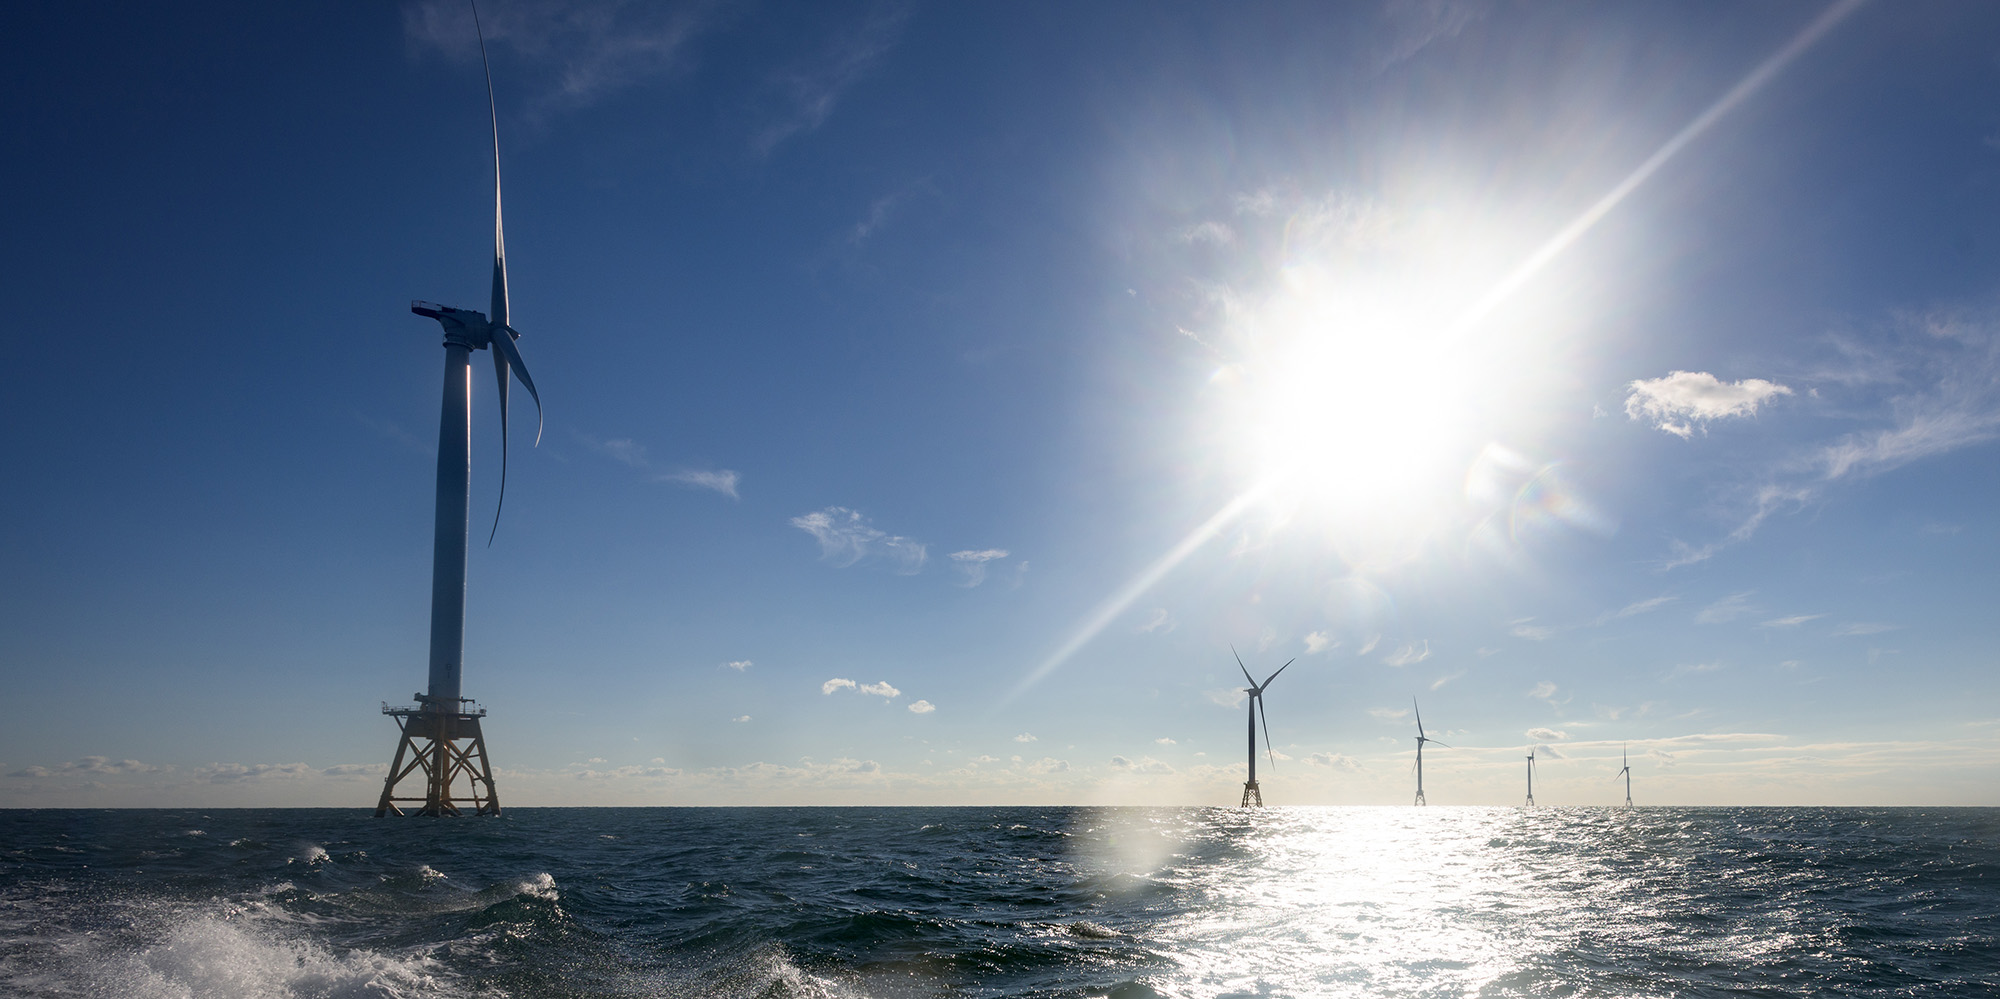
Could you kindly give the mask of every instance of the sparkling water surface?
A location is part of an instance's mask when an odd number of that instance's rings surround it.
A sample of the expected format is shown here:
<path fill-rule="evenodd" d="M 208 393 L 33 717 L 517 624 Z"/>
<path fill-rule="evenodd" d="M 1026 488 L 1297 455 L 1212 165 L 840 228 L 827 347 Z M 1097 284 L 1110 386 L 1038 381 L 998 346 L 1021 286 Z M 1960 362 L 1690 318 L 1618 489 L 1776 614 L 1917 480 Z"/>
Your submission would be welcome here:
<path fill-rule="evenodd" d="M 0 810 L 0 995 L 31 997 L 511 997 L 1273 996 L 2000 996 L 2000 809 L 1712 808 L 1009 808 L 511 809 L 500 819 L 373 819 L 366 810 Z"/>

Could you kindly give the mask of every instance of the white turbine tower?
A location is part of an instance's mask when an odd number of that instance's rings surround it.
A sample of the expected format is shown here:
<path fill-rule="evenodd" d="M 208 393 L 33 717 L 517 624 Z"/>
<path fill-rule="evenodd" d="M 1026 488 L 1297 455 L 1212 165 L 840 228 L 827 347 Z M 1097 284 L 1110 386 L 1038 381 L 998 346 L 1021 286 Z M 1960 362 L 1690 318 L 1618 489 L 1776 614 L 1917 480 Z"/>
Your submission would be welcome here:
<path fill-rule="evenodd" d="M 1534 762 L 1535 763 L 1534 747 L 1531 746 L 1530 751 L 1526 758 L 1527 764 L 1527 785 L 1526 808 L 1535 806 L 1533 791 Z"/>
<path fill-rule="evenodd" d="M 403 814 L 402 803 L 412 804 L 421 815 L 457 815 L 466 804 L 477 815 L 498 815 L 501 810 L 479 723 L 486 712 L 461 694 L 469 521 L 471 351 L 491 348 L 498 382 L 503 460 L 500 493 L 490 545 L 504 497 L 510 375 L 519 379 L 537 405 L 540 437 L 540 399 L 514 341 L 521 335 L 510 326 L 501 202 L 497 116 L 490 72 L 475 3 L 473 13 L 486 75 L 493 140 L 495 192 L 495 232 L 490 314 L 416 301 L 411 312 L 438 320 L 443 329 L 446 358 L 438 453 L 428 693 L 416 694 L 416 707 L 382 707 L 399 725 L 401 736 L 375 815 Z M 398 782 L 421 771 L 426 788 L 422 796 L 395 794 Z M 467 781 L 466 793 L 454 794 L 454 785 L 461 776 Z"/>
<path fill-rule="evenodd" d="M 1422 769 L 1422 756 L 1425 743 L 1430 742 L 1445 748 L 1452 748 L 1425 735 L 1421 721 L 1421 713 L 1413 696 L 1413 709 L 1415 713 L 1418 730 L 1415 769 L 1417 784 L 1414 805 L 1427 805 L 1423 788 Z"/>
<path fill-rule="evenodd" d="M 1631 771 L 1629 765 L 1629 758 L 1625 747 L 1621 746 L 1621 758 L 1623 765 L 1620 772 L 1614 775 L 1614 780 L 1621 776 L 1625 778 L 1625 805 L 1630 808 L 1633 804 L 1631 796 Z"/>
<path fill-rule="evenodd" d="M 1255 752 L 1259 713 L 1263 710 L 1263 693 L 1279 674 L 1297 659 L 1289 660 L 1260 685 L 1251 676 L 1232 646 L 1232 652 L 1247 680 L 1251 685 L 1246 691 L 1249 695 L 1248 742 L 1248 775 L 1239 807 L 1262 807 L 1261 791 L 1256 776 Z M 1275 752 L 1271 747 L 1268 729 L 1268 717 L 1266 713 L 1264 720 L 1267 748 L 1272 754 L 1272 765 L 1275 766 Z"/>

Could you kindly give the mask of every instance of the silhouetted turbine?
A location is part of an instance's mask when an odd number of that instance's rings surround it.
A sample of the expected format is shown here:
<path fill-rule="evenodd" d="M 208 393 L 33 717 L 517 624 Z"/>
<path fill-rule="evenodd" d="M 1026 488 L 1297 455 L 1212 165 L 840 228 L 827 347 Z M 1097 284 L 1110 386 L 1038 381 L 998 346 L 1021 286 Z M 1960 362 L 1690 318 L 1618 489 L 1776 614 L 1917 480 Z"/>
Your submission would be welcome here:
<path fill-rule="evenodd" d="M 1248 774 L 1240 807 L 1262 806 L 1261 792 L 1256 775 L 1255 752 L 1259 713 L 1264 710 L 1262 697 L 1265 690 L 1296 658 L 1290 660 L 1267 678 L 1261 686 L 1254 680 L 1232 646 L 1232 653 L 1251 686 L 1245 690 L 1249 695 L 1248 738 Z M 1266 712 L 1264 721 L 1267 749 L 1271 754 L 1272 765 L 1275 766 L 1275 751 L 1271 746 L 1268 728 L 1268 717 Z"/>

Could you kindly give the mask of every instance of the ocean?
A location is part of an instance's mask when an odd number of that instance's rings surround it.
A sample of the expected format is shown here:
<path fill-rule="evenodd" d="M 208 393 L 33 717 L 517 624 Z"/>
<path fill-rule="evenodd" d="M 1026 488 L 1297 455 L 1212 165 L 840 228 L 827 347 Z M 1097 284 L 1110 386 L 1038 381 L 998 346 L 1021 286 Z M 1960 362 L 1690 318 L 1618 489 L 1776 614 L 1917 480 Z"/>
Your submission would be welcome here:
<path fill-rule="evenodd" d="M 1036 807 L 512 809 L 495 819 L 374 819 L 368 810 L 0 810 L 0 995 L 12 997 L 759 997 L 1439 997 L 2000 996 L 2000 808 L 1487 808 L 1431 806 L 1238 809 Z"/>

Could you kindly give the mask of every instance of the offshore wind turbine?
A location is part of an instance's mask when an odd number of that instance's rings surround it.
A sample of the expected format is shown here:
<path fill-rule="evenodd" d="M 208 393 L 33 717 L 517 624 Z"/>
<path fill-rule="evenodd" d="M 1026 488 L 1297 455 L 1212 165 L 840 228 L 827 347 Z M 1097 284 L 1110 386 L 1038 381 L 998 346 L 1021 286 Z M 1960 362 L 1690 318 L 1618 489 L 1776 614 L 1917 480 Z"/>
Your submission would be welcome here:
<path fill-rule="evenodd" d="M 1527 786 L 1526 807 L 1531 807 L 1535 805 L 1533 790 L 1534 762 L 1535 762 L 1534 747 L 1531 746 L 1530 751 L 1526 758 L 1527 764 Z"/>
<path fill-rule="evenodd" d="M 470 481 L 470 355 L 473 350 L 491 349 L 498 383 L 502 440 L 501 484 L 489 546 L 495 534 L 504 497 L 510 376 L 518 378 L 537 405 L 539 443 L 541 411 L 538 394 L 514 341 L 521 335 L 510 326 L 501 197 L 497 110 L 476 4 L 472 7 L 485 72 L 493 139 L 495 216 L 494 250 L 489 314 L 413 300 L 411 312 L 437 320 L 443 329 L 446 356 L 437 465 L 428 692 L 415 694 L 415 707 L 382 707 L 397 722 L 402 733 L 374 815 L 404 814 L 403 803 L 415 806 L 416 815 L 461 815 L 463 804 L 479 815 L 499 815 L 500 805 L 479 721 L 487 714 L 462 692 Z M 422 796 L 396 794 L 399 782 L 421 772 L 424 785 Z M 465 778 L 465 794 L 453 791 L 460 777 Z"/>
<path fill-rule="evenodd" d="M 1621 758 L 1623 765 L 1620 772 L 1614 775 L 1614 780 L 1623 775 L 1625 782 L 1625 805 L 1630 808 L 1633 804 L 1631 796 L 1631 771 L 1629 765 L 1629 757 L 1625 746 L 1621 746 Z"/>
<path fill-rule="evenodd" d="M 1421 721 L 1421 716 L 1415 696 L 1413 699 L 1413 710 L 1415 714 L 1418 733 L 1416 737 L 1417 747 L 1415 770 L 1417 784 L 1414 805 L 1426 805 L 1422 776 L 1422 760 L 1423 748 L 1426 742 L 1435 743 L 1444 748 L 1452 748 L 1425 735 Z"/>
<path fill-rule="evenodd" d="M 1260 685 L 1251 676 L 1232 646 L 1232 652 L 1247 680 L 1251 685 L 1246 691 L 1249 695 L 1248 742 L 1248 775 L 1239 807 L 1262 807 L 1261 791 L 1256 776 L 1255 752 L 1258 716 L 1263 707 L 1263 693 L 1282 671 L 1297 660 L 1289 660 Z M 1275 752 L 1271 747 L 1268 729 L 1268 717 L 1266 712 L 1264 721 L 1267 749 L 1272 755 L 1272 765 L 1275 766 Z"/>

